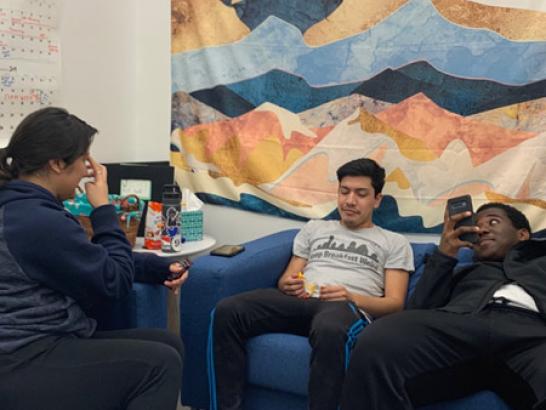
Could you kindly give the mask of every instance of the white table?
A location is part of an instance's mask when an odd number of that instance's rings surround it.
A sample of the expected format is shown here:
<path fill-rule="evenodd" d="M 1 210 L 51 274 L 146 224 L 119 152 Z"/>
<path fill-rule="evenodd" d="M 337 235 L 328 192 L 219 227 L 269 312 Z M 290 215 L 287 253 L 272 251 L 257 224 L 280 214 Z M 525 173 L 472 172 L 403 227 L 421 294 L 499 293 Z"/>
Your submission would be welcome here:
<path fill-rule="evenodd" d="M 171 253 L 163 252 L 160 250 L 151 250 L 143 248 L 144 238 L 142 237 L 137 237 L 133 251 L 137 252 L 150 253 L 154 253 L 162 257 L 190 256 L 206 251 L 210 249 L 216 244 L 216 240 L 212 236 L 204 234 L 202 240 L 198 241 L 187 241 L 183 243 L 180 251 Z"/>

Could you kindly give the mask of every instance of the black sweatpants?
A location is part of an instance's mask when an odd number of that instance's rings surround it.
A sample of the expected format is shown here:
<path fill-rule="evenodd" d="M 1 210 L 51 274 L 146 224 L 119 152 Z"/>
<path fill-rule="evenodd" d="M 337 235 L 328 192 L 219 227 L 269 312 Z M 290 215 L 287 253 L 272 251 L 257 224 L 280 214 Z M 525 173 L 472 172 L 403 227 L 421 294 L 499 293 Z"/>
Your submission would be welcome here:
<path fill-rule="evenodd" d="M 251 291 L 224 299 L 217 305 L 212 322 L 212 349 L 209 349 L 209 362 L 214 364 L 211 370 L 211 409 L 229 410 L 242 409 L 246 372 L 246 342 L 249 338 L 266 333 L 278 332 L 289 333 L 308 337 L 312 348 L 309 387 L 309 408 L 313 410 L 321 409 L 328 410 L 337 409 L 348 355 L 357 335 L 367 322 L 353 304 L 344 301 L 326 302 L 315 298 L 301 299 L 283 294 L 277 289 L 270 288 Z"/>
<path fill-rule="evenodd" d="M 87 339 L 72 337 L 53 337 L 35 342 L 10 354 L 0 355 L 0 407 L 4 410 L 28 410 L 32 409 L 49 410 L 149 410 L 153 409 L 170 410 L 176 409 L 181 381 L 183 347 L 179 337 L 160 329 L 130 329 L 114 331 L 98 332 L 91 338 Z"/>
<path fill-rule="evenodd" d="M 477 314 L 459 314 L 436 310 L 410 310 L 385 317 L 373 323 L 361 334 L 353 351 L 343 390 L 341 410 L 411 409 L 433 402 L 455 399 L 485 389 L 496 391 L 514 409 L 545 409 L 546 389 L 546 322 L 537 314 L 528 310 L 498 305 L 490 305 Z"/>

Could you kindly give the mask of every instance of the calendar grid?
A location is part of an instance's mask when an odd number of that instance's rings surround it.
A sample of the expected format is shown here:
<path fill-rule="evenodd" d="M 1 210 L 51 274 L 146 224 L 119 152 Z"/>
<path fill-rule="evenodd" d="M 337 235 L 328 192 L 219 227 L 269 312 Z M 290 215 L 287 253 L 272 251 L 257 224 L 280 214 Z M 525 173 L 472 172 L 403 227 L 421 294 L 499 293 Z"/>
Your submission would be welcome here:
<path fill-rule="evenodd" d="M 18 123 L 29 113 L 43 107 L 56 104 L 60 97 L 60 90 L 61 68 L 59 30 L 60 0 L 1 0 L 0 5 L 0 146 L 5 146 Z"/>

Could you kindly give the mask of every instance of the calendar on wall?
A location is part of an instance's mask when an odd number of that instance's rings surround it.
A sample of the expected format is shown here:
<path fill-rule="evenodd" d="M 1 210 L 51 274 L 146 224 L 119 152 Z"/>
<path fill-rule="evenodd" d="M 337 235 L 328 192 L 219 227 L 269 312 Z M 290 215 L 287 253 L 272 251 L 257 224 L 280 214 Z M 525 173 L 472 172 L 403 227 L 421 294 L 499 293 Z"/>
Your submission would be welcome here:
<path fill-rule="evenodd" d="M 29 113 L 43 107 L 56 104 L 59 98 L 61 73 L 59 22 L 61 0 L 0 0 L 0 146 L 5 146 L 14 130 L 21 120 Z"/>

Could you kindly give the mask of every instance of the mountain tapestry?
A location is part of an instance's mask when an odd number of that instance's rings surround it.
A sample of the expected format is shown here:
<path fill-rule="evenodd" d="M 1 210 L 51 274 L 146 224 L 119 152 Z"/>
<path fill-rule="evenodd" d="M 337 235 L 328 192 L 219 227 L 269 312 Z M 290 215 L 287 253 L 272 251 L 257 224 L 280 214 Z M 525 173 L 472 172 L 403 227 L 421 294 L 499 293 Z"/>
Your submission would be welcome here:
<path fill-rule="evenodd" d="M 171 163 L 175 166 L 177 181 L 207 202 L 299 219 L 336 217 L 336 170 L 341 164 L 361 156 L 376 159 L 388 171 L 383 200 L 373 219 L 382 227 L 401 232 L 438 232 L 443 219 L 446 198 L 470 193 L 475 207 L 494 200 L 511 204 L 529 215 L 534 230 L 546 229 L 546 0 L 527 1 L 524 9 L 518 0 L 480 1 L 456 0 L 171 0 L 172 79 Z"/>

